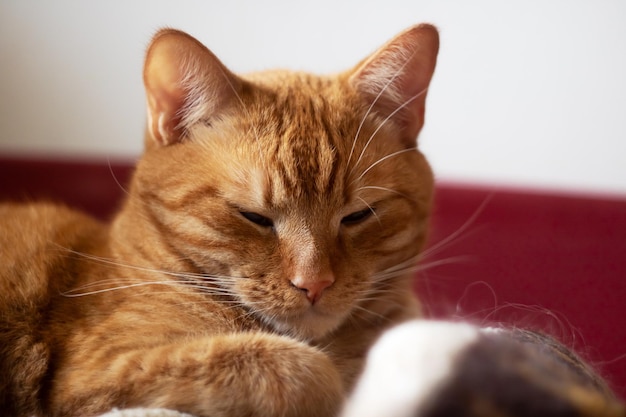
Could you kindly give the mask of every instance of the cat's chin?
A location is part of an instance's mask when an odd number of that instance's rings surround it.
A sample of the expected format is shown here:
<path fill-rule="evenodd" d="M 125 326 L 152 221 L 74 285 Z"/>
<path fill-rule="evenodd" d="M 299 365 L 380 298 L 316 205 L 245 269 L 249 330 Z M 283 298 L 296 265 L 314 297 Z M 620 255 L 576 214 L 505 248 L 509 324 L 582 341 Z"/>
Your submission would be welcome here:
<path fill-rule="evenodd" d="M 306 311 L 295 316 L 265 318 L 265 321 L 276 331 L 281 334 L 289 335 L 302 341 L 313 342 L 321 339 L 339 327 L 344 321 L 343 316 L 335 314 L 327 314 L 311 309 Z"/>

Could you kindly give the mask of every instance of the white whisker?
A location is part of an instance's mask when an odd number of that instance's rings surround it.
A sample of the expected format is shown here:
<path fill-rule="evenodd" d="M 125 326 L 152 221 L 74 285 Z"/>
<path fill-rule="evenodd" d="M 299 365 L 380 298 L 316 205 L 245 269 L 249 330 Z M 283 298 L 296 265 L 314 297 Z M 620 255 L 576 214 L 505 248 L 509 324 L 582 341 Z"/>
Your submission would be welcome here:
<path fill-rule="evenodd" d="M 151 273 L 161 274 L 178 278 L 183 278 L 191 280 L 198 280 L 220 282 L 228 281 L 233 282 L 239 279 L 245 279 L 245 277 L 224 276 L 218 275 L 211 275 L 200 273 L 180 272 L 176 272 L 158 269 L 143 267 L 119 262 L 109 259 L 89 254 L 83 253 L 66 248 L 62 248 L 64 251 L 95 262 L 119 268 Z"/>
<path fill-rule="evenodd" d="M 346 161 L 348 166 L 350 162 L 359 136 L 365 121 L 372 111 L 377 102 L 379 101 L 382 96 L 389 88 L 402 72 L 406 66 L 410 61 L 417 51 L 414 51 L 398 68 L 395 72 L 386 82 L 380 90 L 368 108 L 365 114 L 361 120 L 354 138 L 348 160 Z M 378 130 L 377 129 L 367 142 L 358 159 L 354 167 L 356 167 L 360 161 L 362 156 L 371 140 Z M 381 123 L 384 124 L 391 116 L 397 112 L 397 110 Z M 411 102 L 415 97 L 410 99 Z M 401 109 L 404 105 L 400 107 Z"/>
<path fill-rule="evenodd" d="M 458 229 L 448 236 L 425 250 L 421 254 L 421 258 L 426 258 L 435 254 L 451 242 L 455 240 L 460 236 L 467 231 L 467 230 L 476 220 L 479 216 L 484 210 L 487 205 L 493 197 L 495 193 L 491 193 L 484 199 L 480 205 L 474 212 Z"/>
<path fill-rule="evenodd" d="M 352 158 L 357 141 L 365 121 L 372 111 L 375 105 L 383 94 L 397 77 L 402 69 L 404 68 L 404 64 L 387 82 L 379 92 L 370 105 L 367 110 L 365 114 L 361 120 L 354 138 L 352 144 L 351 150 L 347 162 L 348 166 Z"/>
<path fill-rule="evenodd" d="M 367 189 L 372 189 L 390 192 L 391 193 L 399 195 L 407 199 L 411 199 L 410 197 L 405 194 L 387 187 L 377 186 L 361 186 L 355 191 L 359 191 Z"/>
<path fill-rule="evenodd" d="M 463 261 L 467 261 L 472 258 L 468 256 L 456 256 L 425 263 L 420 263 L 409 266 L 399 266 L 393 267 L 379 273 L 373 275 L 372 278 L 376 281 L 382 281 L 411 273 L 421 272 L 427 270 L 440 266 L 457 263 Z"/>
<path fill-rule="evenodd" d="M 381 227 L 382 227 L 382 222 L 381 222 L 379 217 L 373 207 L 369 204 L 362 198 L 360 197 L 356 197 L 365 204 L 369 209 L 374 216 Z"/>
<path fill-rule="evenodd" d="M 130 195 L 130 194 L 120 182 L 117 177 L 114 171 L 113 170 L 110 159 L 107 155 L 107 163 L 110 174 L 120 190 L 123 191 L 126 195 Z"/>
<path fill-rule="evenodd" d="M 353 305 L 353 309 L 359 312 L 364 313 L 368 316 L 369 316 L 368 319 L 372 320 L 376 319 L 377 320 L 383 320 L 388 321 L 392 320 L 390 318 L 383 315 L 372 310 L 366 308 L 358 304 Z M 360 319 L 367 318 L 362 316 L 361 316 Z"/>
<path fill-rule="evenodd" d="M 403 149 L 389 154 L 373 163 L 359 175 L 356 179 L 351 182 L 351 184 L 362 179 L 372 168 L 388 159 L 407 152 L 412 152 L 417 151 L 417 147 L 411 147 L 413 148 Z"/>
<path fill-rule="evenodd" d="M 389 120 L 394 116 L 401 110 L 413 101 L 428 91 L 428 89 L 426 88 L 414 95 L 407 100 L 401 105 L 388 115 L 378 126 L 367 141 L 350 173 L 354 171 L 361 161 L 368 147 L 376 135 Z M 372 167 L 373 166 L 369 166 L 368 170 Z M 359 180 L 360 179 L 363 175 L 359 176 Z M 418 148 L 412 148 L 416 150 Z"/>
<path fill-rule="evenodd" d="M 177 284 L 167 281 L 147 281 L 143 282 L 139 282 L 131 284 L 117 286 L 117 287 L 106 288 L 102 289 L 78 293 L 74 293 L 78 290 L 71 290 L 61 293 L 64 297 L 72 298 L 93 295 L 113 291 L 152 285 L 167 285 L 171 286 Z"/>

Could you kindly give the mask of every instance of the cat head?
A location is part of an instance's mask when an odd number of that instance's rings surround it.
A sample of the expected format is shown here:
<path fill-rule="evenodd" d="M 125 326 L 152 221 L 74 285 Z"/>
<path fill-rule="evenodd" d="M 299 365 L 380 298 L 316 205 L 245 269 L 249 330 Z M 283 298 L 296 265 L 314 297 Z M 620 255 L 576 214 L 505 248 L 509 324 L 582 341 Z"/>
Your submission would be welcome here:
<path fill-rule="evenodd" d="M 192 272 L 220 277 L 225 292 L 275 330 L 305 339 L 321 338 L 354 314 L 377 314 L 373 299 L 382 300 L 398 286 L 405 287 L 425 238 L 433 181 L 430 169 L 415 143 L 423 123 L 426 94 L 435 65 L 438 46 L 438 32 L 430 25 L 418 25 L 400 34 L 350 70 L 330 77 L 283 71 L 236 75 L 200 42 L 185 33 L 168 29 L 158 32 L 148 49 L 143 73 L 148 106 L 147 148 L 137 167 L 132 193 L 145 211 L 146 230 Z"/>

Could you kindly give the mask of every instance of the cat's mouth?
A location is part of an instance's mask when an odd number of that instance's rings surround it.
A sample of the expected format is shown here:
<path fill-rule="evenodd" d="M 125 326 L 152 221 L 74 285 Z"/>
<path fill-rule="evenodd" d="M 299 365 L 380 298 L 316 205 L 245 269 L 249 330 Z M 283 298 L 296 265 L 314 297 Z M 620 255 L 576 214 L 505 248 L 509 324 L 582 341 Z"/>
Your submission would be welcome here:
<path fill-rule="evenodd" d="M 337 288 L 327 288 L 323 295 L 315 297 L 298 288 L 294 285 L 286 285 L 282 288 L 269 290 L 262 279 L 252 279 L 240 280 L 234 290 L 239 304 L 246 311 L 245 316 L 259 320 L 268 331 L 292 337 L 307 342 L 318 340 L 323 338 L 336 329 L 345 321 L 351 310 L 348 306 L 352 304 L 345 293 L 343 297 L 338 296 Z"/>
<path fill-rule="evenodd" d="M 284 314 L 276 315 L 260 313 L 264 322 L 271 326 L 276 332 L 290 336 L 306 342 L 312 342 L 321 339 L 340 326 L 344 319 L 345 314 L 338 314 L 335 312 L 330 312 L 316 305 L 310 305 L 309 307 L 301 311 Z"/>

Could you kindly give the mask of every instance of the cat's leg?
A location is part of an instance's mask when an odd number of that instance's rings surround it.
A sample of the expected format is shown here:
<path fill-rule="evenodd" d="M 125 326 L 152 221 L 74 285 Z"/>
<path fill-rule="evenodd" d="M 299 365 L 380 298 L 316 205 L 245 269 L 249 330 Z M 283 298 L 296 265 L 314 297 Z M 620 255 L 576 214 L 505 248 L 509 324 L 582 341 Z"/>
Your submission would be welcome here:
<path fill-rule="evenodd" d="M 62 373 L 53 387 L 50 415 L 89 415 L 107 411 L 114 407 L 158 407 L 178 410 L 198 416 L 216 417 L 249 416 L 334 416 L 344 397 L 340 376 L 326 355 L 317 349 L 285 337 L 261 333 L 238 333 L 174 342 L 149 349 L 135 350 L 118 355 L 96 370 L 76 370 Z"/>

